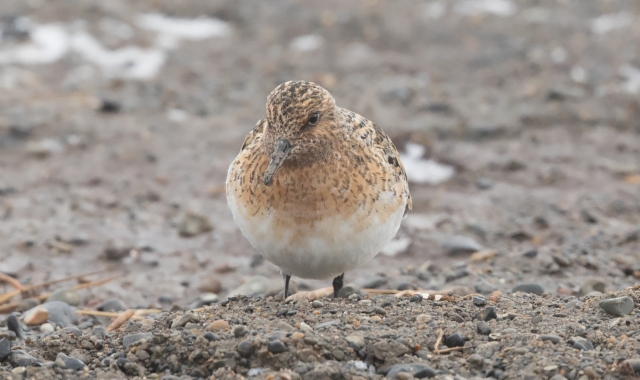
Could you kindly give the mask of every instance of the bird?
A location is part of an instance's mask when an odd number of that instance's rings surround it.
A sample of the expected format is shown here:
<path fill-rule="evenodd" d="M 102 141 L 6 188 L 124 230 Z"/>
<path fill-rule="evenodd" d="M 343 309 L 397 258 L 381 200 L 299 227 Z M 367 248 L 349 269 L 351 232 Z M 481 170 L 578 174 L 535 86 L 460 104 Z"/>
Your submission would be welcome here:
<path fill-rule="evenodd" d="M 267 97 L 265 118 L 259 120 L 246 137 L 237 156 L 229 166 L 225 187 L 228 206 L 239 229 L 255 250 L 280 269 L 284 280 L 284 300 L 288 299 L 290 276 L 318 280 L 332 278 L 333 295 L 336 299 L 344 283 L 344 273 L 372 260 L 397 233 L 412 204 L 406 172 L 397 150 L 389 136 L 375 123 L 352 111 L 338 106 L 330 92 L 314 82 L 295 80 L 278 85 Z"/>

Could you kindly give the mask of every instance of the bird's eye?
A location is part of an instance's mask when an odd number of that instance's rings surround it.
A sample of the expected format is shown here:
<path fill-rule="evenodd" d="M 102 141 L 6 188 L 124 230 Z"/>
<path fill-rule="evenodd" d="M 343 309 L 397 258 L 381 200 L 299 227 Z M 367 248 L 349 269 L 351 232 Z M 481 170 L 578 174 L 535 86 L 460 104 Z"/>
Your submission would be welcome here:
<path fill-rule="evenodd" d="M 311 114 L 311 115 L 308 120 L 308 125 L 314 126 L 318 123 L 319 119 L 319 113 L 316 112 L 316 113 Z"/>

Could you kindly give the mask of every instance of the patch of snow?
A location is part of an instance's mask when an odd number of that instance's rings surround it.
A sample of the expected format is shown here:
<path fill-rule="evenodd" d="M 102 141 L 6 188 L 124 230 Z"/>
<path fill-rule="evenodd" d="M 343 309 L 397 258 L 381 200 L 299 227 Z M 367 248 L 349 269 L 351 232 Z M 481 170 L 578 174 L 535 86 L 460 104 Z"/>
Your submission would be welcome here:
<path fill-rule="evenodd" d="M 91 35 L 85 32 L 78 32 L 72 36 L 71 41 L 72 49 L 76 52 L 84 59 L 102 68 L 103 72 L 108 76 L 142 80 L 151 79 L 157 75 L 166 60 L 166 53 L 159 49 L 143 49 L 136 46 L 129 46 L 114 50 L 106 50 L 98 40 Z"/>
<path fill-rule="evenodd" d="M 623 90 L 630 93 L 640 93 L 640 70 L 639 68 L 626 64 L 619 68 L 620 75 L 624 76 L 627 80 L 622 86 Z"/>
<path fill-rule="evenodd" d="M 65 56 L 69 50 L 69 37 L 62 25 L 56 24 L 44 24 L 46 25 L 35 26 L 30 34 L 30 42 L 22 45 L 0 51 L 0 64 L 11 64 L 40 65 L 53 63 L 59 60 Z"/>
<path fill-rule="evenodd" d="M 252 368 L 247 372 L 247 376 L 249 377 L 258 376 L 262 374 L 266 371 L 266 368 L 260 367 L 256 367 L 258 368 Z"/>
<path fill-rule="evenodd" d="M 175 48 L 181 39 L 192 40 L 202 40 L 214 37 L 221 37 L 228 36 L 231 32 L 231 28 L 230 24 L 222 20 L 215 18 L 202 17 L 193 19 L 177 18 L 173 18 L 157 13 L 141 14 L 137 20 L 137 25 L 141 28 L 158 33 L 157 42 L 158 46 L 169 49 Z"/>
<path fill-rule="evenodd" d="M 355 369 L 360 370 L 366 370 L 368 369 L 368 365 L 364 362 L 359 360 L 356 361 L 352 360 L 347 363 L 348 365 L 352 365 Z"/>
<path fill-rule="evenodd" d="M 408 181 L 416 183 L 437 185 L 450 179 L 454 175 L 455 170 L 452 166 L 441 164 L 431 159 L 425 160 L 421 158 L 427 148 L 415 143 L 410 142 L 405 145 L 406 154 L 399 154 L 406 170 Z"/>
<path fill-rule="evenodd" d="M 465 15 L 476 15 L 485 13 L 500 16 L 510 16 L 516 13 L 517 9 L 514 3 L 508 0 L 461 0 L 455 5 L 454 10 L 457 13 Z"/>
<path fill-rule="evenodd" d="M 632 14 L 628 12 L 619 12 L 621 13 L 606 14 L 598 17 L 592 20 L 591 27 L 592 32 L 596 34 L 602 35 L 614 30 L 628 27 L 632 25 L 634 18 Z"/>
<path fill-rule="evenodd" d="M 167 116 L 169 120 L 175 122 L 179 123 L 184 121 L 188 119 L 188 113 L 183 110 L 175 108 L 174 108 L 167 111 Z"/>
<path fill-rule="evenodd" d="M 316 50 L 321 47 L 324 41 L 322 36 L 317 35 L 313 34 L 299 36 L 293 39 L 290 44 L 290 49 L 295 51 L 304 52 L 308 52 Z"/>

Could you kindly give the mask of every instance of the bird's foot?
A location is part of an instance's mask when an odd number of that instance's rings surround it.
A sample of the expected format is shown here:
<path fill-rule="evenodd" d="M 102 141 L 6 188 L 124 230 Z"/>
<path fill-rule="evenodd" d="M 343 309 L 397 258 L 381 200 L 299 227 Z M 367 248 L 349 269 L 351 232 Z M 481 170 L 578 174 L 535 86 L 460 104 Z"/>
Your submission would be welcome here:
<path fill-rule="evenodd" d="M 333 294 L 333 287 L 326 287 L 328 288 L 323 288 L 312 291 L 300 291 L 288 297 L 285 301 L 288 302 L 297 302 L 302 300 L 306 300 L 310 302 L 330 296 Z"/>

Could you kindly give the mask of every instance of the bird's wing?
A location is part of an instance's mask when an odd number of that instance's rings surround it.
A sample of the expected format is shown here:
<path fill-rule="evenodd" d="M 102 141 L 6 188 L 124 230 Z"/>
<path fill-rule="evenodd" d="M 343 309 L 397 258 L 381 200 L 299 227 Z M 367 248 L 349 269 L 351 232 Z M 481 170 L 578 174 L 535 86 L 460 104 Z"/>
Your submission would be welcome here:
<path fill-rule="evenodd" d="M 260 119 L 256 124 L 253 130 L 251 130 L 245 138 L 245 139 L 240 150 L 241 152 L 251 145 L 256 144 L 261 140 L 266 122 L 266 119 Z"/>

